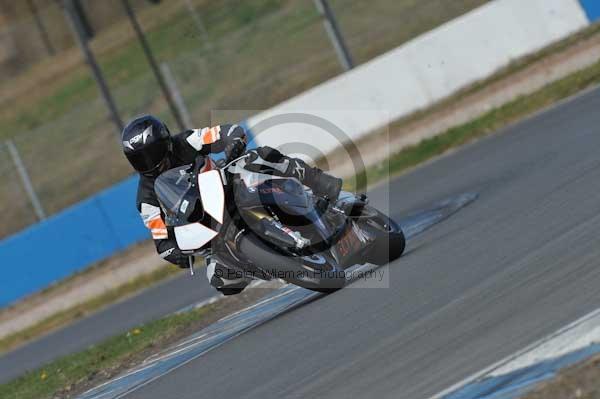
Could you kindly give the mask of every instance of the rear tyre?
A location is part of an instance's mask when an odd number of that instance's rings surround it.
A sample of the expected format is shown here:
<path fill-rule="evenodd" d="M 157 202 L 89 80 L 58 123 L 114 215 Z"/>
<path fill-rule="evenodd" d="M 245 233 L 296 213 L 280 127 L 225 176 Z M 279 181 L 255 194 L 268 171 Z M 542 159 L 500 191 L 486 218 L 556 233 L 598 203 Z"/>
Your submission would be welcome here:
<path fill-rule="evenodd" d="M 252 234 L 246 234 L 239 242 L 238 247 L 245 257 L 252 263 L 258 267 L 266 271 L 276 278 L 280 278 L 292 284 L 314 291 L 326 293 L 330 293 L 338 290 L 344 287 L 346 282 L 345 273 L 329 264 L 325 258 L 319 257 L 304 260 L 301 258 L 286 256 L 277 252 L 268 246 L 259 238 Z"/>

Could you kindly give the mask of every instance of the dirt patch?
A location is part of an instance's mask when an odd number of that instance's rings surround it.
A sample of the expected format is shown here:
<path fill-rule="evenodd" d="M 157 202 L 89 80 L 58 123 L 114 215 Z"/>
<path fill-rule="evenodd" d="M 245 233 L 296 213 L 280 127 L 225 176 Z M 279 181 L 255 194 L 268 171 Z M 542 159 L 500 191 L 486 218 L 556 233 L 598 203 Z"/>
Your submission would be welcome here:
<path fill-rule="evenodd" d="M 559 373 L 557 377 L 550 381 L 542 384 L 526 395 L 523 399 L 595 399 L 600 398 L 600 354 L 586 361 L 571 367 Z"/>

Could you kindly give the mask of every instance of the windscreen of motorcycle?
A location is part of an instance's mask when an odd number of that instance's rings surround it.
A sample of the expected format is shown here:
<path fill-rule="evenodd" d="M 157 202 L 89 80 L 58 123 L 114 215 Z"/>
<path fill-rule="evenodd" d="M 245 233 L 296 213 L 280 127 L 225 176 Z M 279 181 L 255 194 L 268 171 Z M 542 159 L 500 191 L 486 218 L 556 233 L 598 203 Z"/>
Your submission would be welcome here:
<path fill-rule="evenodd" d="M 198 186 L 200 189 L 201 198 L 204 211 L 220 224 L 223 224 L 225 197 L 221 175 L 219 170 L 212 170 L 198 174 Z"/>
<path fill-rule="evenodd" d="M 166 171 L 157 178 L 154 185 L 156 195 L 166 217 L 166 224 L 172 226 L 185 222 L 185 218 L 180 217 L 188 212 L 189 203 L 188 195 L 192 189 L 191 173 L 189 173 L 190 165 L 179 167 Z"/>
<path fill-rule="evenodd" d="M 191 171 L 190 164 L 167 171 L 158 177 L 155 183 L 155 192 L 165 215 L 165 224 L 174 228 L 175 237 L 180 249 L 185 250 L 195 250 L 201 248 L 218 234 L 213 225 L 223 223 L 225 198 L 223 184 L 219 170 L 210 170 L 198 173 L 196 178 L 195 173 Z"/>
<path fill-rule="evenodd" d="M 214 219 L 219 225 L 223 223 L 225 198 L 222 180 L 218 170 L 212 170 L 198 174 L 198 185 L 203 208 L 204 212 Z M 209 227 L 199 223 L 192 223 L 175 227 L 174 232 L 178 246 L 181 250 L 188 251 L 193 251 L 201 248 L 218 235 L 218 232 Z"/>

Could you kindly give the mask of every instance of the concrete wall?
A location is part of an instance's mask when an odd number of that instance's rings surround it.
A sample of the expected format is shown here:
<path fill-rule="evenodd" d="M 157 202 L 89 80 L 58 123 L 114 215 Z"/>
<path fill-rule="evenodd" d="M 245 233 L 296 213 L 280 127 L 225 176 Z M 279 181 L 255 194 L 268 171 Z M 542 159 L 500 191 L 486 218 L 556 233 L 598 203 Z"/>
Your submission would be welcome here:
<path fill-rule="evenodd" d="M 320 127 L 301 123 L 288 123 L 264 129 L 260 128 L 262 122 L 274 117 L 296 112 L 313 114 L 324 117 L 342 129 L 350 139 L 356 139 L 390 122 L 433 104 L 459 90 L 489 76 L 515 59 L 534 52 L 587 26 L 589 22 L 578 0 L 496 0 L 458 18 L 348 72 L 249 119 L 247 124 L 252 127 L 258 144 L 278 147 L 291 142 L 318 143 L 319 150 L 326 153 L 340 144 Z"/>

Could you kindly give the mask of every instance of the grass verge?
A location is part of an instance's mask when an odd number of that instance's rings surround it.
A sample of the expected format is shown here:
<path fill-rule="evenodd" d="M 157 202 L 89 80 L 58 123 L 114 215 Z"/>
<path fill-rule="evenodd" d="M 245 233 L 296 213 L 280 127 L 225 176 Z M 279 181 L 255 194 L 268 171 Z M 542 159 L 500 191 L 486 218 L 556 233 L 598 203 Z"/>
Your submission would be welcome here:
<path fill-rule="evenodd" d="M 592 358 L 561 371 L 556 377 L 549 381 L 541 384 L 522 399 L 565 399 L 569 398 L 584 399 L 592 399 L 600 397 L 600 356 L 594 356 Z"/>
<path fill-rule="evenodd" d="M 84 351 L 67 356 L 51 363 L 39 370 L 28 373 L 6 384 L 0 385 L 0 397 L 7 399 L 37 399 L 53 397 L 70 397 L 76 388 L 97 377 L 109 378 L 122 368 L 133 362 L 136 356 L 155 347 L 159 347 L 206 316 L 215 306 L 211 305 L 185 313 L 172 315 L 149 323 L 109 339 Z"/>
<path fill-rule="evenodd" d="M 178 273 L 179 269 L 168 267 L 164 267 L 119 286 L 97 297 L 52 315 L 36 324 L 23 330 L 0 339 L 0 353 L 6 352 L 19 346 L 31 340 L 55 330 L 91 313 L 99 310 L 141 290 Z"/>

